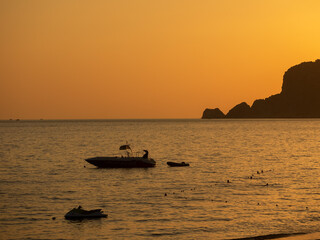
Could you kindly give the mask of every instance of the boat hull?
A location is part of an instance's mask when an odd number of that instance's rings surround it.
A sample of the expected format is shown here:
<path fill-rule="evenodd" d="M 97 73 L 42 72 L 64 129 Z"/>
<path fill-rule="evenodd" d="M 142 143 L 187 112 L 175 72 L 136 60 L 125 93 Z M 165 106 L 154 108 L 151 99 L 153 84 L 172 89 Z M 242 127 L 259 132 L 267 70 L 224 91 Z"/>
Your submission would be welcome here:
<path fill-rule="evenodd" d="M 156 163 L 153 159 L 149 158 L 135 157 L 95 157 L 93 158 L 85 159 L 87 162 L 96 166 L 99 168 L 146 168 L 153 167 L 157 164 Z"/>
<path fill-rule="evenodd" d="M 72 209 L 72 210 L 68 212 L 65 216 L 66 219 L 71 220 L 79 219 L 92 218 L 105 218 L 109 215 L 102 213 L 104 212 L 100 210 L 102 209 L 92 210 L 88 211 L 80 209 Z"/>
<path fill-rule="evenodd" d="M 181 162 L 182 163 L 172 162 L 167 162 L 167 164 L 171 167 L 180 167 L 189 166 L 189 163 Z"/>

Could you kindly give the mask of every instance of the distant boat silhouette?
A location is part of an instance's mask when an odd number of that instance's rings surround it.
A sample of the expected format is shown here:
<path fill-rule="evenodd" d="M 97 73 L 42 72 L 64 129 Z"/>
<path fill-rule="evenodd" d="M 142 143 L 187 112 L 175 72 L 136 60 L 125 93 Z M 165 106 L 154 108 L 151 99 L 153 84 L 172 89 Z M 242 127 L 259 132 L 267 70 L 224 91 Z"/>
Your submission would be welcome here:
<path fill-rule="evenodd" d="M 189 163 L 181 162 L 177 163 L 179 162 L 167 162 L 168 165 L 172 167 L 177 167 L 190 166 Z"/>
<path fill-rule="evenodd" d="M 128 144 L 120 146 L 119 150 L 124 150 L 126 154 L 125 156 L 117 157 L 119 156 L 107 157 L 97 157 L 85 159 L 88 163 L 92 164 L 100 168 L 144 168 L 153 167 L 157 164 L 156 163 L 153 159 L 148 157 L 148 152 L 147 150 L 143 150 L 145 153 L 142 157 L 138 156 L 133 156 L 132 150 Z"/>
<path fill-rule="evenodd" d="M 65 216 L 65 218 L 70 220 L 75 219 L 93 218 L 104 218 L 108 216 L 106 213 L 105 215 L 101 209 L 87 210 L 82 209 L 82 208 L 80 205 L 78 208 L 74 208 L 68 212 Z"/>

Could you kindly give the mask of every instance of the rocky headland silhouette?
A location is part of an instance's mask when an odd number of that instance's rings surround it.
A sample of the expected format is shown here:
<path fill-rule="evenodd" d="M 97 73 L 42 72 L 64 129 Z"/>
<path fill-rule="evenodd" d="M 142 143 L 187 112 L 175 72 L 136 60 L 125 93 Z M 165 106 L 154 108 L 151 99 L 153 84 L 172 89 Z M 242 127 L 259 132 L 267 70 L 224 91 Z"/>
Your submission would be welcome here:
<path fill-rule="evenodd" d="M 243 102 L 235 106 L 225 115 L 219 108 L 211 109 L 206 109 L 203 113 L 202 119 L 223 118 L 320 118 L 320 58 L 314 62 L 304 62 L 290 68 L 286 71 L 283 77 L 282 91 L 278 94 L 276 94 L 264 99 L 259 99 L 255 100 L 251 107 L 247 103 Z"/>

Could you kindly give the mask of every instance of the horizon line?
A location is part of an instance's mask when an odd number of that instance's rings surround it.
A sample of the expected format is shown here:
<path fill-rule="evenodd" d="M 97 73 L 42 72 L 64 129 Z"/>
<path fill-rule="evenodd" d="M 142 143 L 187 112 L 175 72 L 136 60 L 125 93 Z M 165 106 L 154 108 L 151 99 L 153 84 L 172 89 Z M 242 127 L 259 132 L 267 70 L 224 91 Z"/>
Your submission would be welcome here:
<path fill-rule="evenodd" d="M 85 120 L 83 121 L 90 120 L 182 120 L 187 119 L 185 120 L 202 119 L 200 118 L 8 118 L 0 118 L 0 121 L 50 121 L 69 120 Z"/>

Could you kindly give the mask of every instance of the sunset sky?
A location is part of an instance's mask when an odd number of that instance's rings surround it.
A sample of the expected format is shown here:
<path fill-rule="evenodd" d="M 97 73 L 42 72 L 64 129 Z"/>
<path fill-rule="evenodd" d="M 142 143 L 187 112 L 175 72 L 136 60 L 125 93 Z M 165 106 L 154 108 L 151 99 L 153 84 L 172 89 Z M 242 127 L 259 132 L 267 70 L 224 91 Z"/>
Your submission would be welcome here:
<path fill-rule="evenodd" d="M 255 99 L 268 97 L 281 91 L 283 73 L 290 67 L 304 61 L 313 61 L 320 58 L 320 1 L 316 0 L 199 0 L 103 0 L 99 1 L 45 0 L 34 1 L 30 0 L 0 0 L 0 119 L 97 119 L 148 118 L 200 118 L 204 109 L 218 107 L 226 113 L 233 106 L 243 101 L 251 105 Z"/>

